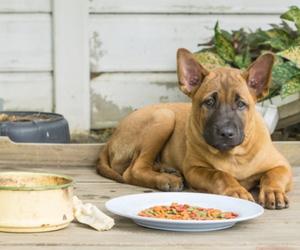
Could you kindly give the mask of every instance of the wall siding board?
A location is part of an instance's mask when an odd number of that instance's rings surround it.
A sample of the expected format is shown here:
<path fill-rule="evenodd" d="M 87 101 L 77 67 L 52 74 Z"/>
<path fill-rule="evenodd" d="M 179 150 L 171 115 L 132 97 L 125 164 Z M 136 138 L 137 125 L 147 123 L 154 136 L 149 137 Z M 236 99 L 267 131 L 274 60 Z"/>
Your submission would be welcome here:
<path fill-rule="evenodd" d="M 54 45 L 54 73 L 55 95 L 55 111 L 63 114 L 68 121 L 71 131 L 88 131 L 90 128 L 90 96 L 89 77 L 90 73 L 89 68 L 89 54 L 88 31 L 88 2 L 85 0 L 77 0 L 76 5 L 72 6 L 74 0 L 54 0 L 53 9 L 53 23 L 54 31 L 53 35 Z"/>
<path fill-rule="evenodd" d="M 90 6 L 90 59 L 91 71 L 95 73 L 101 73 L 101 75 L 91 81 L 92 122 L 91 127 L 97 129 L 115 126 L 119 120 L 135 109 L 154 103 L 189 101 L 178 89 L 176 73 L 176 52 L 178 48 L 185 47 L 193 51 L 199 50 L 197 44 L 208 41 L 213 35 L 213 27 L 218 19 L 222 28 L 228 30 L 238 29 L 242 27 L 249 29 L 261 28 L 266 29 L 270 27 L 269 23 L 280 23 L 279 14 L 286 10 L 289 5 L 294 5 L 295 1 L 284 2 L 280 1 L 265 1 L 261 3 L 246 1 L 235 2 L 222 0 L 212 1 L 151 1 L 135 0 L 124 2 L 117 0 L 104 1 L 92 0 Z"/>
<path fill-rule="evenodd" d="M 47 13 L 51 12 L 51 0 L 1 0 L 0 3 L 0 13 Z"/>
<path fill-rule="evenodd" d="M 268 28 L 270 23 L 278 23 L 280 20 L 278 16 L 268 15 L 245 15 L 241 16 L 235 15 L 230 16 L 218 15 L 211 15 L 207 16 L 199 15 L 146 15 L 139 14 L 135 15 L 92 15 L 90 18 L 90 58 L 91 70 L 94 72 L 122 72 L 175 71 L 175 60 L 176 50 L 181 47 L 185 47 L 193 51 L 199 50 L 196 44 L 208 41 L 213 35 L 213 27 L 218 19 L 222 28 L 229 30 L 234 29 L 238 29 L 242 27 L 254 29 L 259 28 Z"/>
<path fill-rule="evenodd" d="M 26 14 L 0 14 L 0 72 L 12 72 L 29 71 L 36 72 L 43 71 L 43 72 L 52 70 L 52 41 L 51 14 L 36 14 L 32 15 Z"/>
<path fill-rule="evenodd" d="M 82 0 L 78 1 L 56 0 L 62 7 L 59 17 L 52 16 L 52 5 L 54 0 L 0 0 L 0 110 L 29 110 L 52 111 L 55 107 L 66 115 L 78 129 L 87 129 L 91 118 L 92 128 L 110 127 L 134 109 L 153 103 L 189 101 L 177 88 L 176 65 L 175 55 L 178 47 L 185 47 L 193 51 L 198 50 L 197 44 L 208 41 L 212 36 L 215 23 L 218 19 L 222 28 L 229 30 L 244 27 L 253 29 L 260 28 L 269 28 L 268 23 L 280 23 L 279 15 L 293 5 L 299 5 L 300 0 L 266 0 L 262 1 L 236 0 L 151 0 Z M 90 65 L 92 73 L 103 73 L 88 84 L 88 66 L 86 50 L 88 40 L 90 44 Z M 59 25 L 59 21 L 63 25 L 57 34 L 52 32 L 52 23 Z M 73 12 L 74 16 L 64 16 L 64 10 Z M 69 28 L 73 30 L 73 26 L 77 26 L 77 34 L 68 32 Z M 56 85 L 54 94 L 52 71 L 54 71 Z M 79 116 L 77 110 L 82 110 L 83 116 Z M 89 100 L 91 100 L 91 112 L 89 112 Z M 81 56 L 78 51 L 85 51 Z M 89 89 L 92 95 L 89 99 Z M 89 24 L 88 35 L 86 28 Z"/>
<path fill-rule="evenodd" d="M 186 14 L 197 13 L 205 14 L 209 13 L 222 14 L 227 14 L 262 13 L 262 14 L 266 13 L 279 14 L 285 11 L 290 6 L 295 5 L 299 5 L 299 0 L 266 0 L 262 1 L 254 0 L 250 1 L 246 0 L 183 0 L 127 0 L 90 0 L 90 12 L 93 13 L 188 13 Z"/>
<path fill-rule="evenodd" d="M 118 121 L 133 110 L 153 103 L 176 102 L 186 102 L 190 99 L 178 90 L 177 77 L 175 73 L 106 73 L 92 80 L 91 85 L 92 111 L 92 128 L 96 129 L 115 126 Z"/>
<path fill-rule="evenodd" d="M 42 111 L 51 112 L 53 107 L 52 98 L 52 73 L 0 73 L 0 110 L 13 110 Z"/>

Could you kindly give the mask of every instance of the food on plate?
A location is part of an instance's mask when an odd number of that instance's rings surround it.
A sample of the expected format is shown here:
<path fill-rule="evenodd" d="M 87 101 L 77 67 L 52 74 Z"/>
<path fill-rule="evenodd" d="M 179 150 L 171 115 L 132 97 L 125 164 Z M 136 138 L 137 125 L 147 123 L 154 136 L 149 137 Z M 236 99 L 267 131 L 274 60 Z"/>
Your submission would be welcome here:
<path fill-rule="evenodd" d="M 186 204 L 179 204 L 174 202 L 170 206 L 164 205 L 160 205 L 151 207 L 143 210 L 138 213 L 139 216 L 146 217 L 163 219 L 178 220 L 220 220 L 233 219 L 239 216 L 235 212 L 222 211 L 218 209 L 210 208 L 204 208 L 190 205 Z"/>

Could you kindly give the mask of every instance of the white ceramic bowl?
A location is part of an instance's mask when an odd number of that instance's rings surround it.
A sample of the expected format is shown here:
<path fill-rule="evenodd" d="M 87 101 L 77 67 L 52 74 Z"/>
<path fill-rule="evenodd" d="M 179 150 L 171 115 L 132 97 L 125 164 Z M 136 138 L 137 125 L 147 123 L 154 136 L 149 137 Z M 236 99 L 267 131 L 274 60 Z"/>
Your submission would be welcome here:
<path fill-rule="evenodd" d="M 44 173 L 18 172 L 2 172 L 0 175 L 0 231 L 11 232 L 40 232 L 57 230 L 68 226 L 73 219 L 73 207 L 72 203 L 73 191 L 73 180 L 69 177 L 60 175 Z"/>

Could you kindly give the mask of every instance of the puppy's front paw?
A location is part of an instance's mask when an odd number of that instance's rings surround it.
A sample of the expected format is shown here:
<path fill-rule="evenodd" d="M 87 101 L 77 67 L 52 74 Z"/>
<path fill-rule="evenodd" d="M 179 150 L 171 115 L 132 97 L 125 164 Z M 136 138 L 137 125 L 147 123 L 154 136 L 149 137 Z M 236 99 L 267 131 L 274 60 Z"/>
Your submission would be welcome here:
<path fill-rule="evenodd" d="M 285 192 L 278 189 L 272 188 L 265 188 L 260 190 L 258 202 L 259 202 L 259 204 L 265 208 L 270 209 L 281 209 L 288 208 L 289 206 L 289 202 Z"/>
<path fill-rule="evenodd" d="M 255 201 L 253 197 L 245 188 L 241 187 L 227 187 L 222 194 L 225 195 L 230 196 L 247 200 L 254 202 Z"/>
<path fill-rule="evenodd" d="M 164 191 L 182 191 L 184 187 L 182 178 L 177 176 L 165 173 L 163 173 L 156 177 L 156 184 L 158 189 Z"/>
<path fill-rule="evenodd" d="M 174 175 L 180 177 L 182 177 L 182 175 L 180 171 L 175 168 L 169 167 L 165 168 L 160 169 L 161 174 L 162 173 L 166 173 Z"/>

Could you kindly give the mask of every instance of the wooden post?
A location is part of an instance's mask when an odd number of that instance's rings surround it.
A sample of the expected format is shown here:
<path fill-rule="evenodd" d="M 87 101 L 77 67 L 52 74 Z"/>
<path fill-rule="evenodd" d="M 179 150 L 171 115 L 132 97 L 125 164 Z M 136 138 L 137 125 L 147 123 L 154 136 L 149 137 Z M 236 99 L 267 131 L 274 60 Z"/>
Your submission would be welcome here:
<path fill-rule="evenodd" d="M 53 15 L 54 59 L 53 63 L 54 69 L 54 111 L 61 114 L 68 120 L 70 126 L 71 132 L 82 132 L 90 130 L 90 96 L 89 73 L 89 46 L 88 21 L 89 13 L 88 8 L 89 0 L 53 0 Z"/>

